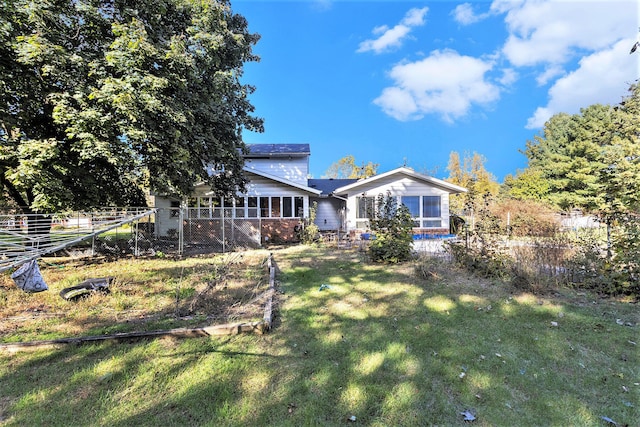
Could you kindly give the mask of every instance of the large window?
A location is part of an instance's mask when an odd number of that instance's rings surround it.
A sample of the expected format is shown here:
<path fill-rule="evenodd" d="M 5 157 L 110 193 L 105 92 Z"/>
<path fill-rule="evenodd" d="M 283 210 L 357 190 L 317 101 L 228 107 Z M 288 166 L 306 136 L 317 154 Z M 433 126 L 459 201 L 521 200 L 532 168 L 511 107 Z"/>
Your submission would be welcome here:
<path fill-rule="evenodd" d="M 408 208 L 412 218 L 414 218 L 414 227 L 421 227 L 420 221 L 416 218 L 420 218 L 420 196 L 401 196 L 401 204 Z"/>
<path fill-rule="evenodd" d="M 423 196 L 422 199 L 422 227 L 427 228 L 438 228 L 442 226 L 441 213 L 441 196 Z"/>
<path fill-rule="evenodd" d="M 423 217 L 430 218 L 441 217 L 441 200 L 440 196 L 422 196 L 423 202 Z"/>
<path fill-rule="evenodd" d="M 400 203 L 407 207 L 414 221 L 414 227 L 431 228 L 439 228 L 442 226 L 441 211 L 441 196 L 400 196 Z"/>
<path fill-rule="evenodd" d="M 401 196 L 401 203 L 407 207 L 412 217 L 420 217 L 420 196 Z"/>

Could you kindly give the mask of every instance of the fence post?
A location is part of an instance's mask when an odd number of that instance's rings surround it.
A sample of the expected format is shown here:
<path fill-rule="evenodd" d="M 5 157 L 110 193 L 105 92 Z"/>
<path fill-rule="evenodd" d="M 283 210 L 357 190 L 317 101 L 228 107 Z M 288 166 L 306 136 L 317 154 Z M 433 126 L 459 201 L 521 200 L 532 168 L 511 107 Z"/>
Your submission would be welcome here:
<path fill-rule="evenodd" d="M 223 197 L 223 201 L 221 205 L 221 224 L 222 244 L 222 252 L 226 254 L 225 224 L 225 200 Z"/>
<path fill-rule="evenodd" d="M 139 230 L 138 225 L 139 221 L 136 221 L 135 224 L 135 244 L 134 242 L 135 247 L 134 252 L 134 256 L 137 257 L 139 256 L 138 240 Z"/>
<path fill-rule="evenodd" d="M 184 211 L 185 207 L 183 202 L 183 204 L 179 209 L 179 216 L 178 237 L 178 254 L 182 256 L 183 250 L 184 238 L 183 233 L 184 235 Z"/>

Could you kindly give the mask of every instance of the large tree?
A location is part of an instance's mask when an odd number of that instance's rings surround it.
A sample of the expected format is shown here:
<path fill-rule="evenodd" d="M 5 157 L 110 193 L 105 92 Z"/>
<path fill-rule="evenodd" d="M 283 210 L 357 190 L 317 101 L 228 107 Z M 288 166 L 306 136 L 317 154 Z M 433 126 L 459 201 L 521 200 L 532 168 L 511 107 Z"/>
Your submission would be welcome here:
<path fill-rule="evenodd" d="M 603 165 L 598 176 L 603 203 L 600 207 L 602 217 L 632 214 L 637 218 L 640 214 L 640 87 L 637 83 L 629 88 L 630 95 L 624 99 L 622 103 L 611 111 L 612 119 L 607 131 L 602 136 L 605 140 L 603 145 L 601 162 Z"/>
<path fill-rule="evenodd" d="M 528 141 L 525 153 L 529 160 L 529 168 L 539 172 L 548 185 L 548 191 L 545 196 L 548 201 L 562 209 L 577 207 L 591 211 L 597 209 L 602 204 L 602 195 L 599 184 L 598 172 L 604 168 L 602 155 L 603 149 L 609 142 L 614 110 L 608 106 L 597 104 L 582 109 L 580 114 L 569 115 L 564 113 L 553 115 L 545 125 L 542 135 L 536 136 L 533 141 Z"/>
<path fill-rule="evenodd" d="M 196 182 L 207 182 L 221 195 L 244 186 L 242 175 L 243 129 L 262 131 L 262 120 L 252 115 L 254 109 L 247 98 L 254 88 L 241 82 L 243 63 L 259 59 L 251 51 L 259 36 L 248 32 L 246 19 L 232 12 L 228 0 L 3 0 L 0 4 L 0 179 L 4 199 L 29 211 L 49 212 L 65 209 L 84 209 L 108 205 L 138 205 L 144 203 L 143 187 L 167 194 L 186 195 Z"/>

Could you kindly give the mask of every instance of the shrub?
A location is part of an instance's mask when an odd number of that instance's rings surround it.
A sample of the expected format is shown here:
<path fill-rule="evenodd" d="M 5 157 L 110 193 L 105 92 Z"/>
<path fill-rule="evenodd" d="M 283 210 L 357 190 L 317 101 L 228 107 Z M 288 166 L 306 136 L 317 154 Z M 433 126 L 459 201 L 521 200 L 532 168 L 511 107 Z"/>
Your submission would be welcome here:
<path fill-rule="evenodd" d="M 500 226 L 503 230 L 508 230 L 509 234 L 513 236 L 553 236 L 559 231 L 560 225 L 558 218 L 554 210 L 544 203 L 531 200 L 518 200 L 511 199 L 492 205 L 490 209 L 495 216 L 499 218 Z"/>
<path fill-rule="evenodd" d="M 416 262 L 414 269 L 415 275 L 429 284 L 437 284 L 442 283 L 449 274 L 452 268 L 451 264 L 445 262 L 441 259 L 430 256 L 420 256 Z"/>
<path fill-rule="evenodd" d="M 370 220 L 371 228 L 375 235 L 375 239 L 371 241 L 369 248 L 369 255 L 373 261 L 380 262 L 396 263 L 405 261 L 411 259 L 413 239 L 413 221 L 410 213 L 407 207 L 403 205 L 397 207 L 397 198 L 392 196 L 388 191 L 386 196 L 379 194 L 375 208 L 370 214 Z"/>

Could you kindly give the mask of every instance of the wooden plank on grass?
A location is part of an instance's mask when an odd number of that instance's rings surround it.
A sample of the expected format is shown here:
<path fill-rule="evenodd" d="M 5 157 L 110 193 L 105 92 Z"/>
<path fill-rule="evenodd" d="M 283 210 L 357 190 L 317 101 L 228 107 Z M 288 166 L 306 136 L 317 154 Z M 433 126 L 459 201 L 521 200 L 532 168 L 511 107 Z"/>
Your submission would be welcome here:
<path fill-rule="evenodd" d="M 66 345 L 73 344 L 77 345 L 94 342 L 131 340 L 167 336 L 179 338 L 185 338 L 209 336 L 231 335 L 252 332 L 262 334 L 266 329 L 263 321 L 257 321 L 255 322 L 247 322 L 226 324 L 195 328 L 179 328 L 167 330 L 161 330 L 141 332 L 130 332 L 96 336 L 72 337 L 49 340 L 9 343 L 0 344 L 0 350 L 11 352 L 23 351 L 29 349 L 54 348 Z"/>
<path fill-rule="evenodd" d="M 273 304 L 273 298 L 275 291 L 275 277 L 276 269 L 273 262 L 273 257 L 271 253 L 268 258 L 269 280 L 269 287 L 267 291 L 268 292 L 263 319 L 263 322 L 267 331 L 271 329 L 272 324 Z"/>

